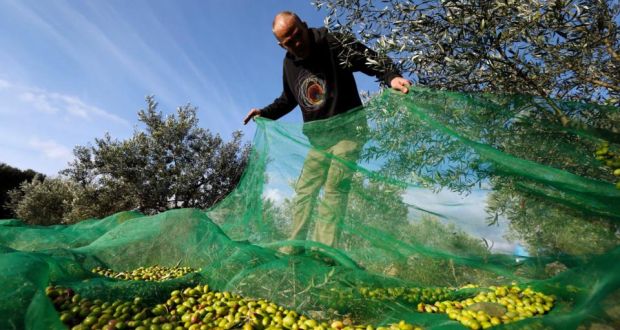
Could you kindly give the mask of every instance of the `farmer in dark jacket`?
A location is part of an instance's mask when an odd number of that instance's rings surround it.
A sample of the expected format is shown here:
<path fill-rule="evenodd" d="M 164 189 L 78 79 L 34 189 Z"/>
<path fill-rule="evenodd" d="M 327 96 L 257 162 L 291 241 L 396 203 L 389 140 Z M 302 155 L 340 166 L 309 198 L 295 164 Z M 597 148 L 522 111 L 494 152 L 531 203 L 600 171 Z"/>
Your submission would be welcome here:
<path fill-rule="evenodd" d="M 287 51 L 283 67 L 283 92 L 273 103 L 261 109 L 252 108 L 243 121 L 245 125 L 252 117 L 259 116 L 275 120 L 290 112 L 299 104 L 305 122 L 328 118 L 348 111 L 362 105 L 354 78 L 353 72 L 359 71 L 376 77 L 386 85 L 403 93 L 407 93 L 411 82 L 401 77 L 392 64 L 382 68 L 370 65 L 368 59 L 378 62 L 376 53 L 357 41 L 345 45 L 339 35 L 332 34 L 325 28 L 308 28 L 306 23 L 301 21 L 297 15 L 291 12 L 280 12 L 274 19 L 272 29 L 279 45 Z M 296 194 L 293 213 L 293 231 L 290 238 L 296 240 L 306 239 L 309 219 L 320 189 L 324 186 L 324 197 L 318 209 L 318 215 L 311 239 L 329 246 L 334 246 L 336 242 L 338 225 L 345 215 L 353 172 L 344 163 L 349 162 L 356 162 L 364 142 L 353 133 L 341 132 L 337 138 L 327 138 L 320 136 L 313 136 L 304 130 L 313 146 L 306 157 L 301 174 L 295 187 Z M 348 54 L 348 65 L 343 64 L 343 54 Z M 296 251 L 288 248 L 287 252 Z"/>

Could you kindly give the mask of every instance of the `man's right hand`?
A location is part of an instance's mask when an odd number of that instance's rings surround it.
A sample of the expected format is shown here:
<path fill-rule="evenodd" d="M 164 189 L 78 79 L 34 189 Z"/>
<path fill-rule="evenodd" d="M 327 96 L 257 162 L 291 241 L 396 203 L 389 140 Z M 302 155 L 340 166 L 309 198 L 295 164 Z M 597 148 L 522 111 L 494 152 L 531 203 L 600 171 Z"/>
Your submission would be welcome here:
<path fill-rule="evenodd" d="M 260 110 L 256 108 L 252 108 L 243 121 L 244 125 L 246 125 L 249 121 L 249 120 L 254 118 L 256 116 L 260 116 Z"/>

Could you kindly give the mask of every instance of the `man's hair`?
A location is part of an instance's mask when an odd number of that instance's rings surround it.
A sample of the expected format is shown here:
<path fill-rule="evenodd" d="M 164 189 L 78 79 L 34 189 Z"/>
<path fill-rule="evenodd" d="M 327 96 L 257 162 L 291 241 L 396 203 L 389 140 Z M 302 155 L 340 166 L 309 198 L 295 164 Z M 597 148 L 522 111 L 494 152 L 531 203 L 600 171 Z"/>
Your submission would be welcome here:
<path fill-rule="evenodd" d="M 272 32 L 275 28 L 276 22 L 277 22 L 279 18 L 288 17 L 293 17 L 298 23 L 302 23 L 301 19 L 298 16 L 298 15 L 291 11 L 282 11 L 275 15 L 273 22 L 272 23 Z"/>

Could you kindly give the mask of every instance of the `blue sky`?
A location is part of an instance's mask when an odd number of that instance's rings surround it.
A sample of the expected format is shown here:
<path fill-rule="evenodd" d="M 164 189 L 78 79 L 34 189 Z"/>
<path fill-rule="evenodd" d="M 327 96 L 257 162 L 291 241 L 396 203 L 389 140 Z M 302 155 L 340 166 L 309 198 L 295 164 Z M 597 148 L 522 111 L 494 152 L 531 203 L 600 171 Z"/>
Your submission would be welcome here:
<path fill-rule="evenodd" d="M 72 158 L 72 148 L 77 145 L 85 145 L 108 132 L 115 138 L 127 139 L 139 125 L 136 112 L 145 106 L 144 96 L 154 94 L 163 113 L 173 113 L 176 107 L 189 103 L 198 107 L 200 125 L 229 139 L 233 130 L 242 129 L 247 140 L 251 140 L 255 130 L 253 122 L 244 127 L 241 121 L 250 108 L 265 106 L 281 93 L 282 59 L 285 53 L 276 43 L 271 31 L 273 15 L 282 10 L 293 10 L 312 26 L 322 26 L 325 12 L 316 10 L 308 1 L 261 0 L 207 1 L 182 0 L 178 1 L 151 0 L 147 1 L 66 1 L 0 0 L 0 141 L 0 161 L 22 169 L 28 168 L 51 175 L 64 168 Z M 375 91 L 379 88 L 373 77 L 356 74 L 359 90 Z M 281 120 L 292 122 L 302 122 L 297 108 Z"/>

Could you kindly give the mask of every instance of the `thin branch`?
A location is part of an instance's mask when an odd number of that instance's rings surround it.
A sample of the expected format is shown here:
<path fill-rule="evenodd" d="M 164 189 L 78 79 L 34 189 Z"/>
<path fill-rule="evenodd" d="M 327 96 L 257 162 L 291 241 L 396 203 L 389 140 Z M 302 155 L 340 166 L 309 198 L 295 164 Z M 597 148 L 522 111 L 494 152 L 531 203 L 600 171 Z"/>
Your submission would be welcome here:
<path fill-rule="evenodd" d="M 586 81 L 596 85 L 610 89 L 616 91 L 620 91 L 620 86 L 612 84 L 596 79 L 592 78 L 584 77 L 583 79 Z"/>

